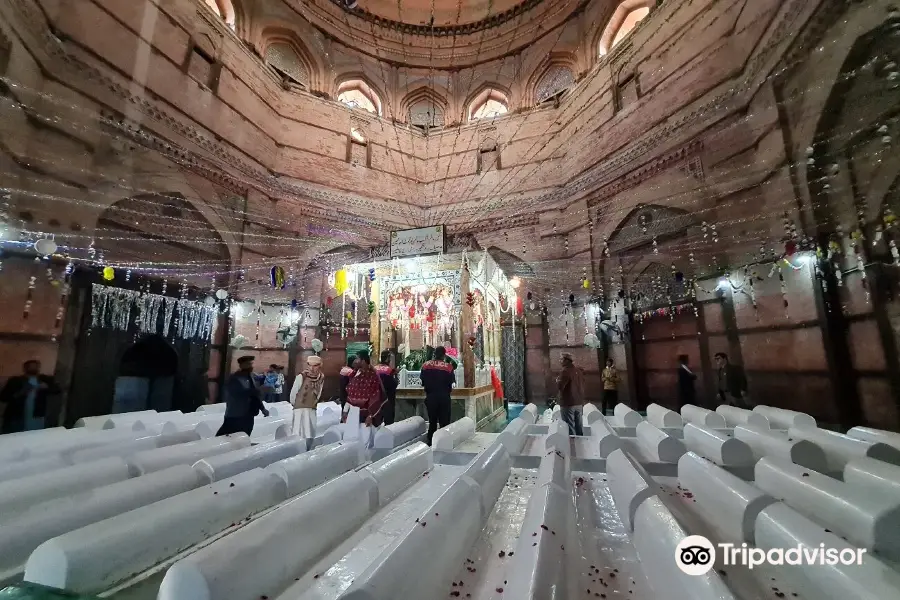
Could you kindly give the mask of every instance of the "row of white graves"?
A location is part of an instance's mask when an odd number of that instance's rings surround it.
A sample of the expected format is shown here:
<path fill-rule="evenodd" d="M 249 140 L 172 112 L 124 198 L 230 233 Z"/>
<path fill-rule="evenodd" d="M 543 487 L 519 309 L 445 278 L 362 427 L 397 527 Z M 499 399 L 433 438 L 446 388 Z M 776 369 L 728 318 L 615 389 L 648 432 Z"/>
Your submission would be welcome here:
<path fill-rule="evenodd" d="M 609 419 L 592 407 L 584 407 L 584 436 L 570 436 L 564 423 L 530 405 L 500 433 L 477 432 L 468 421 L 456 422 L 434 434 L 434 451 L 420 443 L 425 422 L 419 417 L 375 430 L 358 426 L 358 416 L 332 427 L 341 439 L 305 453 L 305 441 L 289 437 L 128 478 L 128 482 L 167 472 L 166 479 L 140 488 L 152 501 L 105 515 L 85 517 L 58 499 L 38 513 L 20 501 L 17 540 L 39 527 L 47 513 L 73 515 L 63 531 L 42 532 L 43 542 L 20 542 L 25 581 L 78 593 L 125 599 L 315 600 L 411 598 L 542 599 L 630 598 L 678 600 L 748 600 L 760 598 L 900 598 L 900 473 L 900 435 L 860 427 L 843 434 L 823 429 L 809 416 L 766 406 L 747 411 L 726 406 L 714 411 L 688 406 L 678 413 L 654 405 L 645 416 L 620 406 Z M 702 575 L 686 575 L 675 561 L 687 536 L 702 535 L 713 545 L 720 543 L 765 551 L 799 546 L 862 556 L 861 564 L 734 565 L 720 549 Z M 100 486 L 101 498 L 129 498 L 129 494 L 107 492 L 120 482 Z M 14 524 L 0 516 L 0 548 L 5 539 Z M 156 453 L 209 440 L 196 440 L 149 450 Z M 104 504 L 89 497 L 71 504 Z M 386 456 L 377 456 L 378 434 Z"/>
<path fill-rule="evenodd" d="M 141 577 L 167 561 L 173 563 L 189 548 L 196 550 L 315 487 L 369 464 L 371 479 L 354 473 L 366 490 L 372 480 L 381 497 L 388 498 L 432 468 L 430 450 L 421 443 L 417 451 L 370 465 L 362 436 L 321 446 L 307 452 L 307 440 L 290 435 L 291 405 L 269 405 L 270 417 L 257 417 L 252 438 L 242 433 L 214 438 L 224 412 L 216 405 L 189 415 L 144 412 L 87 419 L 71 430 L 61 428 L 0 436 L 0 582 L 34 584 L 80 594 L 108 593 L 117 587 L 130 588 L 136 574 Z M 419 420 L 394 424 L 391 451 L 414 446 L 417 436 L 401 435 L 406 430 L 424 431 Z M 323 522 L 334 524 L 343 493 L 322 505 L 333 509 Z M 357 492 L 353 486 L 334 489 Z"/>

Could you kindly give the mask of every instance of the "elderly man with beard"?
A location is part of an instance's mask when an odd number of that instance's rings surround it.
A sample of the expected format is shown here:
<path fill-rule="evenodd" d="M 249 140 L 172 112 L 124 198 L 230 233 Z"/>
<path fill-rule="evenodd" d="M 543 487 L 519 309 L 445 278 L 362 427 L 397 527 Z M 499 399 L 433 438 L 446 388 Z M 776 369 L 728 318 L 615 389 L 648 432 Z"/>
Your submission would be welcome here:
<path fill-rule="evenodd" d="M 324 376 L 321 372 L 322 359 L 318 356 L 310 356 L 307 360 L 307 368 L 295 378 L 290 394 L 290 401 L 294 408 L 294 415 L 292 433 L 308 440 L 315 438 L 316 434 L 317 416 L 316 407 L 322 392 L 324 380 Z"/>

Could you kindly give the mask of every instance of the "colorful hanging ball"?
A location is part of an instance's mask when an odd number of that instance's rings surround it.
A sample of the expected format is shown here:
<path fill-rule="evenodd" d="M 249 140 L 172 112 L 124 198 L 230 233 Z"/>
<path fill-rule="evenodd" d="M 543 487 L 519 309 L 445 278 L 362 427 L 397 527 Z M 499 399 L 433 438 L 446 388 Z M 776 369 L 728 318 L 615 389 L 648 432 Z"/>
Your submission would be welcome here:
<path fill-rule="evenodd" d="M 376 306 L 374 301 L 369 301 L 367 306 L 368 314 L 371 315 L 376 311 Z"/>
<path fill-rule="evenodd" d="M 588 279 L 586 278 L 585 277 L 582 281 L 582 286 L 584 289 L 588 289 L 590 287 L 590 283 Z"/>
<path fill-rule="evenodd" d="M 526 297 L 529 301 L 532 300 L 532 292 L 528 291 L 530 292 L 527 292 Z"/>
<path fill-rule="evenodd" d="M 343 295 L 349 289 L 348 276 L 346 270 L 342 269 L 335 272 L 335 281 L 334 288 L 338 295 Z"/>
<path fill-rule="evenodd" d="M 330 296 L 326 298 L 326 305 L 327 307 L 331 307 L 333 304 L 333 298 Z"/>
<path fill-rule="evenodd" d="M 228 298 L 229 294 L 227 290 L 223 289 L 218 289 L 215 293 L 216 298 L 220 300 L 224 300 Z"/>
<path fill-rule="evenodd" d="M 291 302 L 291 307 L 292 309 L 296 309 L 298 306 L 298 301 L 295 299 L 294 298 Z"/>
<path fill-rule="evenodd" d="M 368 273 L 370 281 L 375 281 L 376 277 L 376 273 L 374 268 L 369 268 Z"/>
<path fill-rule="evenodd" d="M 796 253 L 797 249 L 797 244 L 793 241 L 788 241 L 785 245 L 785 256 L 792 256 Z"/>
<path fill-rule="evenodd" d="M 680 271 L 675 273 L 675 281 L 679 283 L 683 282 L 684 278 L 684 274 Z"/>
<path fill-rule="evenodd" d="M 108 266 L 103 269 L 102 274 L 104 280 L 110 281 L 115 278 L 115 272 L 114 267 Z"/>
<path fill-rule="evenodd" d="M 574 304 L 575 300 L 575 298 L 574 294 L 570 294 L 568 299 L 570 304 Z"/>

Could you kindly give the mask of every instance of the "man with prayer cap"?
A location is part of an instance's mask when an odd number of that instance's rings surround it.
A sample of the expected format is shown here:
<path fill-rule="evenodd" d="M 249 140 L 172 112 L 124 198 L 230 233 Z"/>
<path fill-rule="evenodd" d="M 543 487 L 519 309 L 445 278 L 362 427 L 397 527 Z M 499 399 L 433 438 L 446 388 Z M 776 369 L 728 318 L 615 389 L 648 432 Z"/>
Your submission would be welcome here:
<path fill-rule="evenodd" d="M 307 358 L 307 368 L 295 378 L 290 394 L 290 401 L 294 408 L 293 426 L 292 433 L 308 440 L 315 438 L 316 434 L 317 415 L 316 407 L 322 392 L 324 380 L 324 376 L 321 372 L 322 358 L 314 355 Z"/>
<path fill-rule="evenodd" d="M 241 432 L 251 435 L 255 416 L 261 412 L 264 416 L 268 417 L 269 413 L 262 400 L 262 393 L 258 387 L 253 375 L 253 371 L 255 356 L 242 356 L 237 360 L 239 370 L 228 377 L 224 390 L 226 409 L 222 425 L 216 435 L 221 436 Z"/>

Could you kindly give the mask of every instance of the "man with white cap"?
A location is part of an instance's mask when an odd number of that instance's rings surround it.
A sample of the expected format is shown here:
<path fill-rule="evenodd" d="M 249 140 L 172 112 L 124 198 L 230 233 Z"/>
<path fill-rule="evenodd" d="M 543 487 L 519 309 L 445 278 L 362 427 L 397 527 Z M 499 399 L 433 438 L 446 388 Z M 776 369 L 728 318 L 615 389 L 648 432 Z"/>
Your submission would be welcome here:
<path fill-rule="evenodd" d="M 315 439 L 317 418 L 316 406 L 321 395 L 325 376 L 321 372 L 322 358 L 314 355 L 307 358 L 307 368 L 295 378 L 290 395 L 290 401 L 294 408 L 294 415 L 292 433 L 306 439 Z"/>

